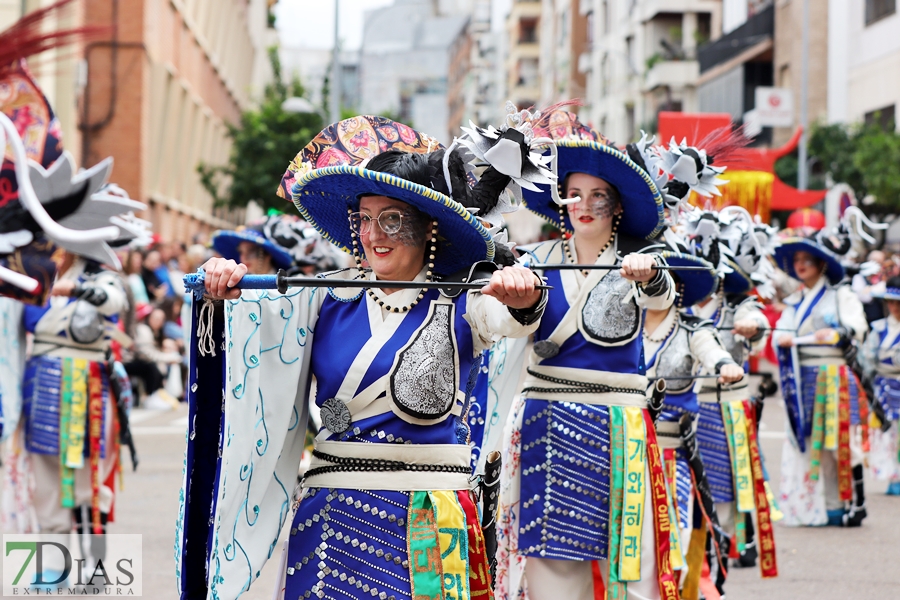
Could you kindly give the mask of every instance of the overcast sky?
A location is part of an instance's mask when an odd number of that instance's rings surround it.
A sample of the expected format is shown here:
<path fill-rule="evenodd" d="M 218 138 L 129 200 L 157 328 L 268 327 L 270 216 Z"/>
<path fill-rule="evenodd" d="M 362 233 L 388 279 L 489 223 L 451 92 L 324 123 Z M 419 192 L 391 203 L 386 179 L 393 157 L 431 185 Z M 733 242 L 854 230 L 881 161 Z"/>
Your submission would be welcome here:
<path fill-rule="evenodd" d="M 283 45 L 302 46 L 314 48 L 329 48 L 333 47 L 334 13 L 334 0 L 280 0 L 276 6 L 277 25 Z M 361 43 L 364 11 L 392 4 L 394 0 L 340 0 L 340 35 L 344 49 L 358 49 Z"/>
<path fill-rule="evenodd" d="M 283 45 L 302 46 L 314 48 L 331 48 L 333 44 L 334 12 L 334 0 L 280 0 L 275 8 L 278 27 Z M 365 11 L 392 4 L 394 0 L 340 0 L 340 36 L 345 49 L 359 49 L 363 28 L 363 15 Z M 508 11 L 512 0 L 492 0 L 493 28 L 496 30 L 503 17 Z"/>

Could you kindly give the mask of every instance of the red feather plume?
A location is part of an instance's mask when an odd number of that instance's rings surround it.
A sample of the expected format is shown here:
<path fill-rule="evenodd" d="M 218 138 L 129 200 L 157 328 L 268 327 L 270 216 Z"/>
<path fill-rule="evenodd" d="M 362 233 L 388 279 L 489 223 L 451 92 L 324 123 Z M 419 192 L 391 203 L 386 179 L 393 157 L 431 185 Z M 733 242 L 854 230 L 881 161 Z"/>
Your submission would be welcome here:
<path fill-rule="evenodd" d="M 48 29 L 45 24 L 59 14 L 69 5 L 80 0 L 60 0 L 51 5 L 34 11 L 26 15 L 0 34 L 0 72 L 13 67 L 22 59 L 53 49 L 87 40 L 105 36 L 111 29 L 107 26 L 86 26 L 64 29 Z"/>

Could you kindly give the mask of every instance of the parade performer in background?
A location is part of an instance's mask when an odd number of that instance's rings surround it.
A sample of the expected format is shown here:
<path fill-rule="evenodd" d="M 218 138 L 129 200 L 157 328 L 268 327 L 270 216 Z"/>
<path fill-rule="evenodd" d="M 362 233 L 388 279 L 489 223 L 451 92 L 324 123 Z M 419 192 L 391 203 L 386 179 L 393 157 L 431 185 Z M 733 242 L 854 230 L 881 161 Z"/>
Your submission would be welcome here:
<path fill-rule="evenodd" d="M 233 289 L 247 269 L 220 258 L 209 261 L 202 281 L 208 297 L 198 302 L 191 350 L 190 427 L 176 559 L 182 597 L 235 599 L 249 587 L 278 545 L 279 531 L 295 509 L 289 537 L 282 548 L 278 597 L 491 598 L 489 562 L 473 496 L 466 415 L 468 392 L 483 349 L 502 336 L 526 336 L 536 328 L 547 298 L 530 270 L 487 262 L 500 253 L 491 235 L 478 218 L 492 213 L 510 182 L 552 181 L 541 157 L 529 151 L 530 136 L 508 127 L 494 141 L 488 167 L 474 186 L 469 181 L 461 151 L 441 148 L 434 139 L 382 117 L 354 117 L 326 127 L 292 162 L 280 189 L 325 238 L 371 265 L 332 273 L 319 286 L 290 289 L 285 293 Z M 323 421 L 309 470 L 294 491 L 305 432 L 307 397 L 312 376 Z M 436 287 L 459 272 L 484 282 L 479 292 L 445 295 Z M 380 289 L 378 280 L 420 283 L 417 289 Z M 358 282 L 366 289 L 344 289 L 335 283 Z M 224 310 L 209 302 L 225 297 Z"/>
<path fill-rule="evenodd" d="M 762 551 L 761 572 L 764 577 L 777 576 L 777 568 L 771 514 L 759 446 L 756 439 L 757 417 L 747 378 L 723 390 L 706 379 L 698 393 L 700 416 L 697 431 L 697 440 L 709 480 L 720 524 L 727 534 L 734 538 L 734 545 L 739 557 L 737 564 L 750 567 L 756 564 L 758 553 L 755 537 L 758 529 Z M 719 212 L 699 211 L 686 215 L 685 232 L 695 252 L 718 265 L 720 274 L 718 290 L 711 298 L 688 309 L 689 313 L 711 320 L 719 331 L 724 345 L 738 364 L 749 370 L 749 356 L 765 347 L 768 333 L 768 322 L 762 312 L 762 306 L 751 292 L 755 288 L 760 289 L 768 282 L 771 266 L 766 256 L 771 246 L 768 238 L 761 240 L 762 234 L 745 210 L 738 207 L 728 207 Z M 722 582 L 725 573 L 716 573 L 717 582 Z"/>
<path fill-rule="evenodd" d="M 592 599 L 605 586 L 610 597 L 653 598 L 675 599 L 679 591 L 669 559 L 670 531 L 668 501 L 660 452 L 646 403 L 647 382 L 641 358 L 644 309 L 665 310 L 674 303 L 675 289 L 668 272 L 652 268 L 666 263 L 658 253 L 640 253 L 663 228 L 663 200 L 647 174 L 596 132 L 578 122 L 573 113 L 553 111 L 542 116 L 539 134 L 553 139 L 557 147 L 560 196 L 554 184 L 537 193 L 525 190 L 526 207 L 565 232 L 564 239 L 541 243 L 530 250 L 530 262 L 553 288 L 527 364 L 527 376 L 519 399 L 513 406 L 504 436 L 499 558 L 496 592 L 498 598 L 543 600 L 549 598 Z M 574 263 L 617 265 L 612 269 L 578 270 L 541 269 L 540 265 L 564 265 Z M 508 378 L 514 387 L 519 377 Z"/>
<path fill-rule="evenodd" d="M 884 311 L 888 316 L 873 322 L 862 353 L 863 365 L 874 394 L 873 402 L 880 406 L 881 427 L 871 429 L 871 446 L 869 461 L 876 479 L 888 481 L 887 495 L 900 496 L 900 445 L 898 441 L 900 426 L 900 277 L 893 277 L 887 281 L 885 290 L 876 296 L 884 302 Z"/>
<path fill-rule="evenodd" d="M 127 215 L 146 206 L 103 188 L 112 164 L 111 158 L 76 174 L 73 158 L 62 149 L 59 121 L 22 59 L 99 33 L 97 28 L 66 30 L 47 29 L 68 2 L 63 1 L 33 12 L 0 34 L 0 146 L 7 149 L 0 172 L 0 292 L 30 305 L 23 308 L 7 307 L 3 342 L 23 339 L 23 327 L 35 333 L 33 353 L 24 370 L 24 381 L 3 379 L 3 436 L 5 440 L 3 523 L 6 530 L 21 533 L 70 533 L 74 524 L 81 533 L 102 534 L 113 503 L 113 476 L 118 460 L 118 435 L 126 424 L 118 419 L 115 401 L 109 392 L 110 367 L 105 354 L 113 328 L 110 320 L 123 306 L 124 294 L 113 271 L 100 272 L 100 261 L 118 268 L 118 260 L 107 243 L 122 243 L 136 236 L 140 227 Z M 94 534 L 86 567 L 93 568 L 104 553 L 104 537 Z M 44 563 L 43 581 L 61 580 L 62 564 L 52 564 L 49 556 Z M 10 364 L 15 360 L 16 344 L 4 344 Z M 54 284 L 57 270 L 64 275 Z"/>
<path fill-rule="evenodd" d="M 675 305 L 665 310 L 646 310 L 643 338 L 646 373 L 652 382 L 665 381 L 664 404 L 650 407 L 657 416 L 656 428 L 660 447 L 663 451 L 667 478 L 674 501 L 674 535 L 680 535 L 673 546 L 681 549 L 683 556 L 673 556 L 673 566 L 681 570 L 683 585 L 689 590 L 698 586 L 707 536 L 714 536 L 721 545 L 716 509 L 704 469 L 696 464 L 701 459 L 694 439 L 699 408 L 696 391 L 703 380 L 697 377 L 701 372 L 718 374 L 717 384 L 730 384 L 741 380 L 745 373 L 723 346 L 713 323 L 677 310 L 681 304 L 691 306 L 711 295 L 717 286 L 718 278 L 714 267 L 706 261 L 693 256 L 666 251 L 661 254 L 669 265 L 705 266 L 706 271 L 681 271 L 675 273 L 678 295 Z M 695 522 L 699 525 L 694 553 L 688 554 Z M 713 573 L 720 566 L 712 564 Z M 713 560 L 721 558 L 712 553 Z"/>
<path fill-rule="evenodd" d="M 282 217 L 276 215 L 235 230 L 220 230 L 215 232 L 212 238 L 212 248 L 223 257 L 245 265 L 249 274 L 273 274 L 279 269 L 289 270 L 293 268 L 295 261 L 288 249 L 282 244 L 283 238 L 276 237 L 275 227 L 280 231 L 289 227 L 286 223 L 281 227 Z"/>
<path fill-rule="evenodd" d="M 844 271 L 838 257 L 850 250 L 851 242 L 844 224 L 833 236 L 824 231 L 811 238 L 785 238 L 775 253 L 777 265 L 789 275 L 803 283 L 803 289 L 784 300 L 787 305 L 777 324 L 778 329 L 790 329 L 797 333 L 777 331 L 773 338 L 778 350 L 782 389 L 791 430 L 783 449 L 779 504 L 788 525 L 828 525 L 859 526 L 866 515 L 863 481 L 863 452 L 862 437 L 867 426 L 867 405 L 860 398 L 859 384 L 848 365 L 848 357 L 865 336 L 868 326 L 862 304 L 849 286 L 843 285 Z"/>

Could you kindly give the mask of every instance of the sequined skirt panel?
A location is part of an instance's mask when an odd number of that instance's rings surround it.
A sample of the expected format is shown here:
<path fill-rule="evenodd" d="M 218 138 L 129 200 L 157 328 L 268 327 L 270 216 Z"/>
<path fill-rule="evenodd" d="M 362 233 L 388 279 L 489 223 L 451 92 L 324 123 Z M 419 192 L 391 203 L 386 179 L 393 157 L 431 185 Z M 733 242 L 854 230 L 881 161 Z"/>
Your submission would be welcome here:
<path fill-rule="evenodd" d="M 610 481 L 610 439 L 609 410 L 606 406 L 527 399 L 521 433 L 521 489 L 520 522 L 518 546 L 521 555 L 572 560 L 606 559 L 608 552 Z"/>
<path fill-rule="evenodd" d="M 23 406 L 22 415 L 25 437 L 25 447 L 29 452 L 48 455 L 59 454 L 60 442 L 60 422 L 61 394 L 63 386 L 63 362 L 69 359 L 57 357 L 37 356 L 29 359 L 26 365 L 22 388 Z M 104 417 L 101 421 L 101 457 L 105 457 L 105 436 L 103 430 L 111 397 L 108 378 L 105 365 L 101 364 L 99 369 Z M 89 455 L 89 447 L 87 415 L 85 413 L 84 430 L 85 457 Z M 85 361 L 88 373 L 92 363 Z"/>
<path fill-rule="evenodd" d="M 431 530 L 409 522 L 413 493 L 408 492 L 313 488 L 307 490 L 294 516 L 290 533 L 286 579 L 285 598 L 372 598 L 380 600 L 403 600 L 422 597 L 439 597 L 449 599 L 490 598 L 486 562 L 484 558 L 482 537 L 480 554 L 472 536 L 481 535 L 474 504 L 468 492 L 417 492 L 442 496 L 433 503 Z M 429 532 L 439 543 L 427 543 Z"/>
<path fill-rule="evenodd" d="M 719 404 L 701 403 L 697 431 L 697 441 L 701 457 L 714 501 L 720 503 L 732 502 L 735 500 L 732 461 L 722 413 L 722 408 Z"/>
<path fill-rule="evenodd" d="M 876 396 L 883 408 L 887 419 L 892 422 L 900 420 L 900 380 L 888 377 L 880 376 L 876 376 L 874 382 L 874 388 Z"/>

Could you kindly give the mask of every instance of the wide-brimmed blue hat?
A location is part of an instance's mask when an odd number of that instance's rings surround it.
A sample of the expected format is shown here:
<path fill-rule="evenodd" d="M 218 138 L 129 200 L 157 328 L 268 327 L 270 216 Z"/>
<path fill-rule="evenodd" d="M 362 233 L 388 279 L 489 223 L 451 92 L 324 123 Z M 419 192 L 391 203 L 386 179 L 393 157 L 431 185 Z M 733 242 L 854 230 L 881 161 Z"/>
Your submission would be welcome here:
<path fill-rule="evenodd" d="M 347 210 L 358 211 L 360 197 L 367 195 L 385 196 L 407 203 L 438 222 L 438 239 L 434 270 L 436 274 L 448 275 L 470 267 L 475 262 L 493 259 L 495 247 L 491 234 L 464 206 L 449 196 L 427 187 L 388 173 L 365 169 L 367 160 L 390 149 L 414 153 L 430 153 L 442 147 L 437 141 L 406 126 L 382 117 L 360 116 L 330 125 L 302 150 L 290 165 L 279 189 L 279 195 L 291 198 L 299 213 L 330 242 L 349 252 L 352 242 Z"/>
<path fill-rule="evenodd" d="M 663 198 L 649 175 L 625 154 L 614 147 L 598 132 L 580 123 L 572 112 L 557 111 L 544 118 L 550 123 L 546 129 L 540 128 L 535 130 L 535 136 L 545 136 L 554 140 L 557 148 L 557 172 L 559 185 L 563 185 L 567 176 L 573 173 L 584 173 L 601 178 L 617 189 L 620 196 L 623 211 L 619 231 L 640 238 L 651 238 L 659 234 L 664 227 L 664 205 Z M 523 189 L 524 205 L 530 210 L 561 229 L 559 205 L 554 201 L 548 186 L 543 184 L 541 193 Z M 567 231 L 572 232 L 571 224 L 567 221 L 564 226 Z"/>
<path fill-rule="evenodd" d="M 729 258 L 724 258 L 725 263 L 733 270 L 724 275 L 723 289 L 726 294 L 745 294 L 749 292 L 754 288 L 756 284 L 751 278 L 736 262 Z"/>
<path fill-rule="evenodd" d="M 258 245 L 271 256 L 273 265 L 280 269 L 290 269 L 293 263 L 291 255 L 283 248 L 265 236 L 260 226 L 249 226 L 240 230 L 219 230 L 213 234 L 212 243 L 213 249 L 227 259 L 231 259 L 239 262 L 239 256 L 238 247 L 241 242 L 248 242 Z"/>
<path fill-rule="evenodd" d="M 777 265 L 792 278 L 799 279 L 793 267 L 793 255 L 799 251 L 805 251 L 825 262 L 826 266 L 825 274 L 832 285 L 838 284 L 844 277 L 844 269 L 836 257 L 813 240 L 801 237 L 790 237 L 782 240 L 780 246 L 775 249 L 774 256 Z"/>
<path fill-rule="evenodd" d="M 872 296 L 879 299 L 886 300 L 895 300 L 900 301 L 900 288 L 888 287 L 882 291 L 873 293 Z"/>
<path fill-rule="evenodd" d="M 675 280 L 678 294 L 680 295 L 679 304 L 684 307 L 692 306 L 706 299 L 716 291 L 717 279 L 715 267 L 707 261 L 694 255 L 671 251 L 663 251 L 659 253 L 669 266 L 679 266 L 704 267 L 705 270 L 670 271 Z"/>

